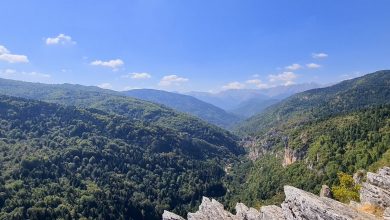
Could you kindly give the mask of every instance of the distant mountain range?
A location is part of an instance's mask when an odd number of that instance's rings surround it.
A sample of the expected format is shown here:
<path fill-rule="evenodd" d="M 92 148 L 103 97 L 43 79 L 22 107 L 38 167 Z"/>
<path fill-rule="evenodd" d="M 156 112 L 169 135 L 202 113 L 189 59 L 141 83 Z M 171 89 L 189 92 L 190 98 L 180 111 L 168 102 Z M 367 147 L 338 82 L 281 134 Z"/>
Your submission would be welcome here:
<path fill-rule="evenodd" d="M 170 92 L 160 90 L 146 89 L 136 89 L 123 92 L 125 95 L 143 100 L 149 101 L 161 104 L 174 109 L 178 111 L 190 114 L 198 117 L 208 122 L 219 126 L 224 128 L 228 128 L 240 121 L 239 117 L 211 104 L 205 102 L 191 96 Z"/>
<path fill-rule="evenodd" d="M 202 92 L 190 92 L 186 94 L 197 98 L 205 102 L 208 102 L 229 112 L 231 112 L 242 117 L 249 117 L 255 114 L 260 112 L 267 107 L 275 103 L 279 100 L 286 98 L 294 94 L 305 91 L 310 89 L 322 87 L 318 84 L 314 83 L 307 83 L 305 84 L 300 84 L 285 86 L 280 86 L 264 89 L 241 89 L 227 90 L 216 93 Z"/>
<path fill-rule="evenodd" d="M 319 87 L 319 85 L 314 83 L 307 83 L 309 84 L 304 84 L 285 86 L 281 86 L 265 89 L 250 89 L 228 90 L 217 93 L 197 92 L 192 92 L 185 94 L 181 94 L 174 92 L 169 92 L 160 90 L 148 89 L 136 89 L 123 92 L 125 95 L 143 100 L 149 101 L 167 106 L 181 112 L 187 113 L 198 117 L 208 122 L 224 128 L 230 128 L 242 120 L 261 112 L 269 106 L 293 94 L 310 89 Z"/>

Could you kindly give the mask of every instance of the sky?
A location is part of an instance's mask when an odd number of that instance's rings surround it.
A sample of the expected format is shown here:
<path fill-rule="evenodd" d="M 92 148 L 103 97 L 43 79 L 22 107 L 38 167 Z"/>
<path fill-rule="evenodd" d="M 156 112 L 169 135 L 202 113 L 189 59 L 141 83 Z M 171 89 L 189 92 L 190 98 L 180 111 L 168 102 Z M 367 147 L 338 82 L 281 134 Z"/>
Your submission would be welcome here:
<path fill-rule="evenodd" d="M 172 91 L 207 91 L 214 92 L 229 89 L 266 88 L 278 85 L 287 85 L 311 82 L 322 84 L 332 83 L 382 69 L 390 69 L 390 0 L 271 0 L 109 0 L 42 0 L 38 1 L 24 0 L 1 0 L 0 5 L 0 78 L 4 78 L 35 82 L 54 83 L 70 83 L 96 86 L 120 91 L 138 88 L 151 88 Z"/>

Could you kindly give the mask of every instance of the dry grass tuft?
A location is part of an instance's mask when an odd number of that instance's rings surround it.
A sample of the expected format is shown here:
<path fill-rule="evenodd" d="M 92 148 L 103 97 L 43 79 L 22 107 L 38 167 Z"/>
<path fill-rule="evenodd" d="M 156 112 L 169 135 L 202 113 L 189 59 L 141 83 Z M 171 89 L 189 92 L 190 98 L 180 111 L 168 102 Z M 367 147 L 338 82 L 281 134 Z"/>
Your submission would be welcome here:
<path fill-rule="evenodd" d="M 359 211 L 370 214 L 375 215 L 377 217 L 382 217 L 384 212 L 384 209 L 380 207 L 369 204 L 363 204 L 358 207 L 358 209 Z"/>

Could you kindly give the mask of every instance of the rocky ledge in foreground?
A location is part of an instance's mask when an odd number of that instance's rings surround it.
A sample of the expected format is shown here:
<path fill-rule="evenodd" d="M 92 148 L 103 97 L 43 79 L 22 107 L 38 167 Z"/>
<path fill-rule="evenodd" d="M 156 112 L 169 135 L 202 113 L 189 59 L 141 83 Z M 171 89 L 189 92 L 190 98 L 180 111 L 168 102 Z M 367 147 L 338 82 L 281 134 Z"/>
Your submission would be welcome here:
<path fill-rule="evenodd" d="M 364 184 L 363 182 L 360 194 L 360 199 L 362 203 L 366 203 L 374 205 L 378 207 L 385 208 L 390 207 L 390 167 L 385 167 L 381 169 L 376 173 L 367 172 L 367 180 Z"/>
<path fill-rule="evenodd" d="M 362 183 L 361 196 L 361 203 L 352 203 L 348 205 L 326 197 L 320 197 L 311 193 L 301 190 L 291 186 L 284 186 L 284 192 L 286 197 L 284 202 L 280 206 L 265 206 L 258 210 L 246 207 L 243 203 L 236 204 L 236 213 L 235 215 L 225 210 L 222 204 L 213 199 L 204 197 L 198 211 L 187 215 L 187 220 L 368 220 L 381 219 L 390 220 L 390 168 L 386 167 L 379 170 L 378 173 L 367 173 L 367 182 Z M 184 220 L 184 218 L 172 213 L 165 211 L 163 215 L 163 220 Z M 377 217 L 369 213 L 368 207 L 383 211 L 383 217 Z"/>

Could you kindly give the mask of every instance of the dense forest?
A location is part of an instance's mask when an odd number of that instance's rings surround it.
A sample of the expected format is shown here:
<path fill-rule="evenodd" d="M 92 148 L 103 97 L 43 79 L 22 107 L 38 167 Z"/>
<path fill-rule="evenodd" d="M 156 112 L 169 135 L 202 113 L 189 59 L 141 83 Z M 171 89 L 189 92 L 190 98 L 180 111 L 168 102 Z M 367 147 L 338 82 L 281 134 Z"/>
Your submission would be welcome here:
<path fill-rule="evenodd" d="M 296 152 L 302 152 L 302 158 L 292 164 L 285 167 L 282 166 L 284 149 L 287 139 L 274 140 L 275 146 L 280 146 L 253 162 L 248 162 L 235 167 L 228 179 L 230 186 L 226 200 L 232 208 L 238 200 L 250 205 L 257 207 L 266 204 L 279 204 L 283 199 L 283 185 L 292 185 L 311 192 L 318 193 L 323 183 L 332 186 L 338 184 L 338 172 L 352 174 L 361 169 L 374 171 L 381 166 L 390 165 L 390 105 L 381 106 L 381 105 L 350 113 L 326 118 L 322 120 L 316 121 L 299 128 L 284 130 L 284 137 L 288 137 L 288 147 Z"/>
<path fill-rule="evenodd" d="M 82 108 L 95 108 L 107 112 L 121 115 L 134 120 L 138 120 L 181 132 L 187 133 L 190 137 L 198 138 L 210 142 L 221 143 L 228 141 L 227 146 L 236 145 L 237 137 L 233 135 L 225 130 L 194 117 L 187 114 L 177 112 L 167 107 L 147 101 L 141 100 L 126 96 L 122 93 L 91 86 L 86 86 L 67 84 L 49 84 L 33 83 L 10 80 L 0 79 L 0 94 L 20 97 L 71 106 L 76 106 Z M 241 151 L 237 147 L 236 151 Z"/>
<path fill-rule="evenodd" d="M 390 165 L 390 106 L 390 71 L 379 71 L 351 80 L 347 80 L 333 86 L 319 89 L 315 89 L 300 93 L 270 107 L 262 113 L 250 118 L 235 130 L 243 135 L 250 135 L 255 141 L 250 148 L 261 148 L 263 153 L 257 160 L 235 166 L 227 182 L 230 184 L 229 193 L 225 199 L 231 208 L 239 200 L 249 205 L 258 206 L 262 204 L 277 204 L 283 200 L 283 186 L 289 184 L 318 194 L 322 184 L 333 186 L 338 184 L 338 172 L 343 172 L 351 175 L 360 169 L 374 170 L 383 165 Z M 283 165 L 287 157 L 294 157 L 294 161 Z M 287 156 L 286 152 L 291 152 Z"/>
<path fill-rule="evenodd" d="M 224 175 L 223 165 L 232 163 L 237 159 L 234 145 L 229 142 L 213 144 L 176 131 L 93 109 L 85 110 L 0 95 L 0 167 L 2 171 L 0 175 L 0 219 L 130 219 L 159 219 L 163 209 L 174 210 L 179 213 L 184 213 L 195 207 L 201 196 L 206 195 L 216 197 L 224 195 L 226 190 L 221 180 Z"/>

